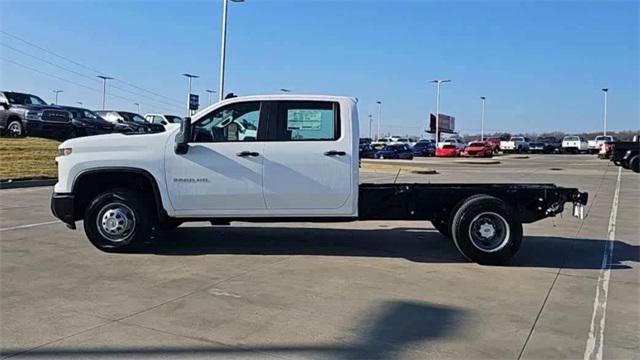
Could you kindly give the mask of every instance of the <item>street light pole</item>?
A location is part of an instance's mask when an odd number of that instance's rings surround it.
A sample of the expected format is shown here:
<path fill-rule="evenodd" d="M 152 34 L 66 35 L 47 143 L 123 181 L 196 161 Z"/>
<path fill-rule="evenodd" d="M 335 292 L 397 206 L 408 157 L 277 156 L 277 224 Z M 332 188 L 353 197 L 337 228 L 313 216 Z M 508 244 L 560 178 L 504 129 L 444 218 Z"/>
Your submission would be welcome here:
<path fill-rule="evenodd" d="M 440 87 L 441 83 L 449 82 L 452 80 L 432 80 L 431 82 L 436 84 L 436 106 L 435 122 L 436 124 L 435 137 L 436 147 L 439 141 L 439 113 L 440 91 Z"/>
<path fill-rule="evenodd" d="M 204 90 L 208 93 L 208 105 L 211 105 L 211 94 L 216 93 L 216 91 L 215 90 L 207 89 L 208 90 Z"/>
<path fill-rule="evenodd" d="M 103 86 L 102 105 L 102 110 L 105 110 L 106 96 L 106 84 L 107 80 L 115 79 L 112 77 L 105 76 L 101 75 L 98 75 L 97 77 L 103 80 Z"/>
<path fill-rule="evenodd" d="M 369 139 L 371 139 L 372 133 L 372 123 L 373 119 L 372 118 L 372 114 L 369 114 Z"/>
<path fill-rule="evenodd" d="M 224 83 L 225 61 L 226 42 L 227 22 L 227 12 L 228 0 L 223 0 L 222 28 L 221 51 L 220 69 L 219 80 L 219 91 L 218 89 L 219 97 L 219 101 L 222 101 L 224 96 Z M 233 2 L 239 3 L 245 0 L 230 0 Z"/>
<path fill-rule="evenodd" d="M 187 104 L 187 116 L 191 116 L 190 101 L 190 97 L 192 89 L 192 79 L 195 78 L 199 78 L 199 76 L 187 73 L 183 73 L 182 75 L 188 78 L 188 85 Z"/>
<path fill-rule="evenodd" d="M 484 141 L 484 129 L 485 111 L 485 103 L 486 97 L 482 96 L 480 99 L 482 100 L 481 117 L 481 141 Z"/>
<path fill-rule="evenodd" d="M 602 90 L 604 93 L 604 124 L 603 135 L 605 135 L 606 137 L 607 131 L 607 122 L 608 102 L 608 88 L 603 88 Z"/>
<path fill-rule="evenodd" d="M 137 102 L 136 102 L 133 104 L 137 106 L 137 114 L 140 114 L 140 104 Z"/>
<path fill-rule="evenodd" d="M 376 102 L 378 105 L 378 117 L 377 122 L 378 120 L 377 127 L 377 131 L 376 140 L 377 142 L 380 138 L 381 117 L 381 115 L 382 101 L 376 101 Z"/>
<path fill-rule="evenodd" d="M 51 91 L 55 93 L 55 103 L 57 106 L 58 102 L 58 94 L 62 92 L 64 92 L 64 90 L 53 90 Z"/>

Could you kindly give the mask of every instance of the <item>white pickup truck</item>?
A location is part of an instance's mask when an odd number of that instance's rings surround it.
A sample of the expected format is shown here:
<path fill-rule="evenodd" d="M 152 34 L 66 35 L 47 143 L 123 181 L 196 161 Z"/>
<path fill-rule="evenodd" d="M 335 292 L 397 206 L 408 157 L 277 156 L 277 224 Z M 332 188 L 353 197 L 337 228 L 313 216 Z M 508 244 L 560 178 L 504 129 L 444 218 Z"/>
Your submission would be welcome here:
<path fill-rule="evenodd" d="M 520 153 L 529 151 L 529 145 L 530 139 L 523 137 L 512 137 L 507 141 L 500 141 L 500 148 L 503 153 L 508 153 L 515 152 Z"/>
<path fill-rule="evenodd" d="M 357 101 L 349 97 L 282 94 L 231 98 L 208 107 L 191 118 L 184 119 L 180 128 L 149 134 L 113 134 L 68 140 L 60 145 L 57 159 L 59 175 L 52 197 L 52 213 L 74 230 L 76 221 L 83 220 L 85 233 L 94 246 L 104 251 L 121 252 L 148 245 L 154 232 L 175 228 L 185 221 L 209 221 L 213 224 L 227 224 L 231 221 L 265 222 L 292 221 L 317 222 L 338 222 L 362 220 L 402 220 L 431 221 L 442 234 L 451 238 L 461 253 L 470 260 L 486 264 L 504 263 L 516 253 L 522 240 L 522 225 L 561 213 L 566 203 L 574 203 L 574 215 L 581 216 L 589 195 L 574 188 L 564 188 L 549 184 L 359 184 L 359 143 Z M 240 133 L 250 128 L 257 129 L 255 138 Z"/>
<path fill-rule="evenodd" d="M 587 140 L 583 136 L 573 135 L 571 136 L 565 136 L 562 141 L 562 152 L 567 153 L 572 153 L 576 154 L 589 152 L 589 145 Z"/>

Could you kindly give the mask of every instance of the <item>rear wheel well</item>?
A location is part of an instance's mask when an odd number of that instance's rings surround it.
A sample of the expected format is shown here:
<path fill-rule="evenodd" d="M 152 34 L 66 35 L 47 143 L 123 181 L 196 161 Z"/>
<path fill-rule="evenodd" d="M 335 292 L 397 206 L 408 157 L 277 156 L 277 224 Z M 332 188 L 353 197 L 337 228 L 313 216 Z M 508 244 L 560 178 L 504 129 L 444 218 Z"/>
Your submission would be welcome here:
<path fill-rule="evenodd" d="M 157 210 L 158 215 L 161 215 L 161 202 L 157 184 L 151 175 L 145 171 L 141 170 L 108 170 L 106 171 L 98 171 L 82 174 L 75 182 L 73 186 L 73 192 L 75 196 L 74 207 L 74 218 L 77 220 L 83 219 L 85 211 L 92 199 L 101 194 L 109 190 L 118 189 L 127 189 L 142 194 L 146 195 L 150 202 L 151 208 Z"/>

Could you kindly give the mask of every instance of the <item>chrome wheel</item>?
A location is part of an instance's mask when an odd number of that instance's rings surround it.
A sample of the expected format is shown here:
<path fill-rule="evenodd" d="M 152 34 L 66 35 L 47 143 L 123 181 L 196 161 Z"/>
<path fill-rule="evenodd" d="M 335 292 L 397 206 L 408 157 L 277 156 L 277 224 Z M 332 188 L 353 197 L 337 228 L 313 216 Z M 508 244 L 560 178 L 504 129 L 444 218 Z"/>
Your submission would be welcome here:
<path fill-rule="evenodd" d="M 97 228 L 101 235 L 109 241 L 119 243 L 128 240 L 135 230 L 136 221 L 134 213 L 132 209 L 126 205 L 120 202 L 106 204 L 98 213 L 96 218 Z"/>
<path fill-rule="evenodd" d="M 471 222 L 469 228 L 469 236 L 473 245 L 478 249 L 484 252 L 495 252 L 500 250 L 508 244 L 510 235 L 509 226 L 504 217 L 494 212 L 483 212 L 475 217 Z"/>
<path fill-rule="evenodd" d="M 9 136 L 12 136 L 17 137 L 22 136 L 23 130 L 22 131 L 22 126 L 19 122 L 15 121 L 14 121 L 9 124 L 9 125 L 7 129 Z"/>

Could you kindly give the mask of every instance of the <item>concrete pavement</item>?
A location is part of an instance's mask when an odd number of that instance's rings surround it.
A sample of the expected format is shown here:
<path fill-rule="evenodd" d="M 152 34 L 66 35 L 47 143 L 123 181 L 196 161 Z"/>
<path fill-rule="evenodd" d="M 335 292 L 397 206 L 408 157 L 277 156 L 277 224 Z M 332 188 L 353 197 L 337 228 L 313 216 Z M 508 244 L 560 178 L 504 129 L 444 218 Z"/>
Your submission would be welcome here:
<path fill-rule="evenodd" d="M 157 246 L 142 254 L 105 254 L 91 247 L 81 230 L 69 231 L 49 214 L 50 188 L 0 190 L 0 332 L 3 358 L 132 358 L 339 358 L 352 359 L 499 358 L 503 359 L 584 358 L 591 338 L 604 358 L 635 358 L 640 351 L 640 265 L 640 185 L 638 175 L 624 170 L 618 183 L 618 168 L 593 156 L 541 155 L 523 159 L 502 159 L 499 165 L 454 164 L 442 159 L 417 159 L 440 172 L 436 175 L 400 174 L 398 182 L 543 182 L 575 187 L 590 193 L 588 218 L 581 222 L 566 211 L 564 216 L 526 225 L 524 244 L 510 266 L 490 267 L 465 262 L 452 244 L 425 222 L 364 222 L 337 224 L 284 223 L 264 224 L 237 223 L 213 227 L 205 223 L 186 224 L 163 238 Z M 609 244 L 611 215 L 617 186 L 619 190 L 615 231 L 604 313 L 602 309 L 604 274 L 601 261 Z M 362 173 L 361 182 L 392 182 L 396 173 Z"/>

